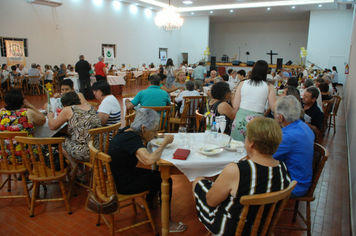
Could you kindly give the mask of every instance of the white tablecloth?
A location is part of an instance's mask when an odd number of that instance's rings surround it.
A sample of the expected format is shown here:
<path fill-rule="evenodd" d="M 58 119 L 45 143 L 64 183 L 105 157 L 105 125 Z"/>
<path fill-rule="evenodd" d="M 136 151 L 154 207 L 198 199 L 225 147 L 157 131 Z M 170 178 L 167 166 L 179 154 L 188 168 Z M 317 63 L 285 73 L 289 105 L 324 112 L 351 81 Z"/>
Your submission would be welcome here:
<path fill-rule="evenodd" d="M 204 94 L 208 94 L 206 93 L 211 90 L 211 86 L 207 87 L 208 86 L 203 86 L 203 88 Z"/>
<path fill-rule="evenodd" d="M 136 78 L 142 75 L 144 73 L 141 71 L 134 71 L 132 72 L 135 78 Z"/>
<path fill-rule="evenodd" d="M 175 139 L 174 143 L 171 147 L 164 149 L 161 158 L 170 162 L 176 166 L 190 181 L 194 181 L 196 177 L 201 176 L 209 177 L 214 176 L 220 174 L 224 167 L 228 164 L 232 162 L 236 163 L 246 155 L 246 153 L 238 154 L 237 152 L 229 151 L 225 150 L 221 153 L 213 156 L 209 156 L 204 159 L 198 157 L 202 155 L 195 150 L 191 149 L 190 155 L 188 156 L 187 160 L 183 160 L 173 159 L 173 155 L 177 148 L 182 148 L 179 139 L 180 139 L 178 134 L 174 134 Z M 191 141 L 190 144 L 191 147 L 195 146 L 196 148 L 202 145 L 205 146 L 204 141 L 204 133 L 189 133 L 190 137 L 194 137 L 195 142 Z M 148 144 L 148 149 L 149 151 L 151 145 L 154 152 L 157 148 L 156 146 Z"/>
<path fill-rule="evenodd" d="M 76 93 L 79 93 L 80 85 L 79 80 L 80 79 L 73 76 L 64 78 L 65 79 L 70 79 L 72 80 L 74 85 L 74 89 Z"/>
<path fill-rule="evenodd" d="M 126 74 L 123 77 L 122 75 L 116 76 L 107 76 L 107 82 L 111 85 L 125 85 L 125 82 L 124 77 L 127 74 L 125 73 L 123 74 Z"/>
<path fill-rule="evenodd" d="M 126 72 L 121 72 L 120 71 L 116 72 L 117 77 L 118 76 L 122 76 L 122 77 L 126 76 Z"/>
<path fill-rule="evenodd" d="M 60 130 L 67 125 L 67 123 L 63 124 L 60 128 L 55 130 L 51 130 L 48 126 L 48 120 L 46 116 L 46 122 L 45 124 L 41 126 L 37 125 L 34 125 L 35 129 L 35 132 L 34 137 L 43 138 L 48 138 L 52 137 Z"/>

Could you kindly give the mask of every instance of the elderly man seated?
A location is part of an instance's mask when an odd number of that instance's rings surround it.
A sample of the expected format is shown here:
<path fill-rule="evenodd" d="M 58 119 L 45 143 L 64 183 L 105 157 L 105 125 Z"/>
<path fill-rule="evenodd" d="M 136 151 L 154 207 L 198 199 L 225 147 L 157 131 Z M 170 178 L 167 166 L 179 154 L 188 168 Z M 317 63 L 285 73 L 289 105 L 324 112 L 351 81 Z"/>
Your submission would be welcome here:
<path fill-rule="evenodd" d="M 307 124 L 300 120 L 300 116 L 301 104 L 294 96 L 290 95 L 289 96 L 281 97 L 277 100 L 275 107 L 275 120 L 279 123 L 282 128 L 282 141 L 273 157 L 277 160 L 283 161 L 286 165 L 292 180 L 296 180 L 298 182 L 290 197 L 299 197 L 305 195 L 311 185 L 312 179 L 312 169 L 313 155 L 314 151 L 313 148 L 315 135 L 308 126 Z"/>
<path fill-rule="evenodd" d="M 131 102 L 128 98 L 125 101 L 126 109 L 130 110 L 131 109 L 132 109 L 139 104 L 142 106 L 146 106 L 150 107 L 155 106 L 169 106 L 170 104 L 170 99 L 168 93 L 165 91 L 160 89 L 159 87 L 161 79 L 160 76 L 156 75 L 152 75 L 149 77 L 149 81 L 151 85 L 145 90 L 140 91 Z"/>
<path fill-rule="evenodd" d="M 205 79 L 205 83 L 209 84 L 209 83 L 213 84 L 218 82 L 222 82 L 223 81 L 221 77 L 217 77 L 217 72 L 214 70 L 213 69 L 210 73 L 210 77 Z"/>

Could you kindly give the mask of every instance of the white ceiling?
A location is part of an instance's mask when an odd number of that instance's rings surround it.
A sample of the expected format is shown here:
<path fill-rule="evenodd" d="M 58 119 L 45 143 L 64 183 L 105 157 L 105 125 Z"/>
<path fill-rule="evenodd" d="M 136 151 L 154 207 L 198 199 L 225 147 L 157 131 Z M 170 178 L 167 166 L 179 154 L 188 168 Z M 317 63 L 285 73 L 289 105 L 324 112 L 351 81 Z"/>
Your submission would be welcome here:
<path fill-rule="evenodd" d="M 182 17 L 206 16 L 210 16 L 210 22 L 213 23 L 241 22 L 258 21 L 308 20 L 310 15 L 310 11 L 323 10 L 338 9 L 338 5 L 337 0 L 301 0 L 294 1 L 286 0 L 276 0 L 272 1 L 264 0 L 190 0 L 194 3 L 189 5 L 183 4 L 183 0 L 171 0 L 171 6 L 176 7 Z M 123 0 L 121 1 L 131 4 L 137 4 L 142 7 L 151 7 L 152 10 L 161 11 L 163 7 L 168 6 L 169 0 Z M 255 6 L 246 7 L 245 4 L 253 4 L 264 5 L 259 7 Z M 201 6 L 207 8 L 207 10 L 200 10 Z M 304 1 L 308 1 L 308 4 L 303 3 Z M 354 0 L 345 0 L 349 2 Z M 322 7 L 318 7 L 321 3 Z M 295 6 L 294 10 L 291 6 Z M 266 9 L 270 6 L 270 10 Z M 213 9 L 213 13 L 209 12 Z M 232 13 L 229 11 L 233 9 Z M 276 6 L 281 4 L 281 6 Z"/>

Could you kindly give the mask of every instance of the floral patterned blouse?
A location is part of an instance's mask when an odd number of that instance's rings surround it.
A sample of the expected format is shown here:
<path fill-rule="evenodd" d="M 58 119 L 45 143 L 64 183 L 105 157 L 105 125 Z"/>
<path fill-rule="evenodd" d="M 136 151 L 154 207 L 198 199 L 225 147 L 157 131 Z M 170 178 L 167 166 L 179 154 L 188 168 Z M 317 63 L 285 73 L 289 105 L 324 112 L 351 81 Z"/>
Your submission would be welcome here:
<path fill-rule="evenodd" d="M 12 111 L 4 109 L 3 107 L 0 111 L 0 132 L 15 131 L 24 131 L 27 133 L 28 137 L 32 137 L 34 136 L 35 128 L 33 124 L 28 121 L 27 113 L 27 109 L 26 108 L 22 108 L 18 110 L 12 110 Z M 17 159 L 18 162 L 22 162 L 21 149 L 20 145 L 13 139 L 13 141 L 15 148 L 15 155 Z M 7 156 L 11 156 L 10 142 L 7 138 L 5 141 Z M 1 150 L 0 149 L 0 160 L 1 162 L 3 158 L 3 154 Z M 8 160 L 11 162 L 11 158 Z M 36 152 L 36 150 L 33 151 Z"/>

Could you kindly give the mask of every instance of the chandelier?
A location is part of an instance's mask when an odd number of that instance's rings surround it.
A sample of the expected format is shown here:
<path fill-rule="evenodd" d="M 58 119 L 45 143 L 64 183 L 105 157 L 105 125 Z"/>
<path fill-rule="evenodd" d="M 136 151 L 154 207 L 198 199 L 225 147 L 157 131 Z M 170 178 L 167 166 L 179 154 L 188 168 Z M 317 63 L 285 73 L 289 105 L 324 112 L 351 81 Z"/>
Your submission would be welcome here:
<path fill-rule="evenodd" d="M 170 0 L 169 1 L 169 7 L 158 13 L 156 19 L 155 17 L 155 22 L 157 26 L 161 28 L 162 27 L 166 30 L 170 31 L 173 29 L 179 29 L 183 24 L 183 18 L 181 18 L 179 14 L 175 11 L 173 7 L 170 7 Z"/>

